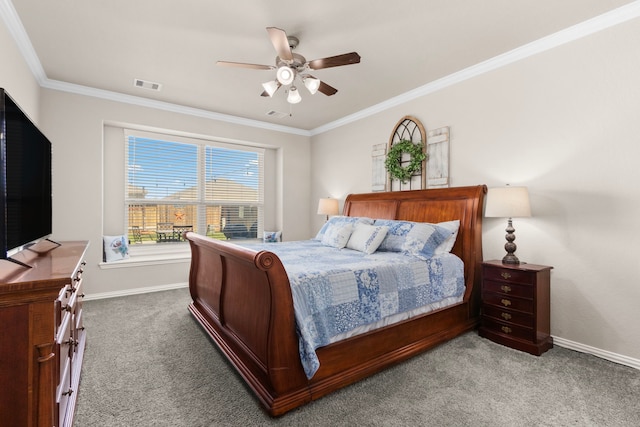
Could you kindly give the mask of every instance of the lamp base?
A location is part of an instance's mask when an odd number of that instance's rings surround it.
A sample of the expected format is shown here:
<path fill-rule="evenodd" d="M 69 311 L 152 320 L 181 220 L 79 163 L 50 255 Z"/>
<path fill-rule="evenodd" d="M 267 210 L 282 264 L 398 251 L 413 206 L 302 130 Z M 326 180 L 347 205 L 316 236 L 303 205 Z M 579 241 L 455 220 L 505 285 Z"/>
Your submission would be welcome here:
<path fill-rule="evenodd" d="M 513 254 L 508 254 L 503 257 L 502 262 L 504 264 L 520 264 L 520 262 L 518 258 Z"/>
<path fill-rule="evenodd" d="M 511 218 L 509 218 L 507 227 L 505 230 L 507 233 L 505 237 L 507 242 L 504 247 L 507 252 L 507 254 L 503 257 L 502 262 L 504 264 L 520 264 L 519 259 L 515 256 L 516 246 L 514 242 L 515 238 L 515 230 L 513 227 Z"/>

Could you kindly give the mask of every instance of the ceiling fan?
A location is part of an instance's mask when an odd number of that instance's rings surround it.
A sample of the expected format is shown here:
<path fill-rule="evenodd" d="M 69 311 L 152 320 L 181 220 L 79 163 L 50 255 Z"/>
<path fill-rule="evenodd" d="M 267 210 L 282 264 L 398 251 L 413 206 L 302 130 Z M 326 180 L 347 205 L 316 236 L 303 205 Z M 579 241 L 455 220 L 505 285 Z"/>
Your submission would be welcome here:
<path fill-rule="evenodd" d="M 308 70 L 315 70 L 359 63 L 361 58 L 355 51 L 350 53 L 308 61 L 301 55 L 291 51 L 298 46 L 299 41 L 296 37 L 288 36 L 284 30 L 274 27 L 266 27 L 269 37 L 278 55 L 275 60 L 275 66 L 224 61 L 218 61 L 217 65 L 222 66 L 246 68 L 260 70 L 276 70 L 276 79 L 263 83 L 264 90 L 260 96 L 273 96 L 280 87 L 290 85 L 287 99 L 289 103 L 296 104 L 302 99 L 295 85 L 295 79 L 299 78 L 312 95 L 318 91 L 328 96 L 336 94 L 338 90 L 307 73 Z"/>

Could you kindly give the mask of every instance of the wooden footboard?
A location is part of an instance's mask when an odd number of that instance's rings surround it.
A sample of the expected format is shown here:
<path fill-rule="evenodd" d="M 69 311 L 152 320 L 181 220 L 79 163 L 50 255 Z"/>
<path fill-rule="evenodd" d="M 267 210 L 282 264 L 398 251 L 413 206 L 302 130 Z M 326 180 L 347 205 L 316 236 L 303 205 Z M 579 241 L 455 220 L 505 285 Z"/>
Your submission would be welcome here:
<path fill-rule="evenodd" d="M 307 380 L 300 362 L 292 297 L 287 275 L 278 256 L 268 251 L 259 252 L 191 233 L 186 233 L 192 252 L 189 286 L 193 301 L 188 308 L 248 384 L 270 415 L 277 416 L 435 346 L 475 327 L 478 321 L 479 269 L 482 260 L 481 221 L 485 186 L 445 189 L 350 195 L 345 202 L 344 215 L 436 222 L 459 219 L 461 226 L 454 252 L 465 261 L 466 290 L 464 300 L 459 304 L 335 343 L 317 350 L 320 368 L 311 380 Z"/>

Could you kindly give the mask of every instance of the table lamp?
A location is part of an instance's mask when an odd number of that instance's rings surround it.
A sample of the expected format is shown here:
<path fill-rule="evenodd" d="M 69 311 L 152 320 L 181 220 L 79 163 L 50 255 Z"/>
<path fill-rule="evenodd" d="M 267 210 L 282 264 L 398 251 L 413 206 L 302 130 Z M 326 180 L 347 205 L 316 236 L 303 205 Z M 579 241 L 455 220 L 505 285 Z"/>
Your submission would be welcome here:
<path fill-rule="evenodd" d="M 328 221 L 330 215 L 337 215 L 339 212 L 338 200 L 329 198 L 321 198 L 319 201 L 317 215 L 326 215 L 326 220 Z"/>
<path fill-rule="evenodd" d="M 508 224 L 505 230 L 507 233 L 505 237 L 507 241 L 504 247 L 507 253 L 502 260 L 502 264 L 519 264 L 520 262 L 515 253 L 516 249 L 514 229 L 512 223 L 512 218 L 517 217 L 531 217 L 531 212 L 527 187 L 517 187 L 505 186 L 507 187 L 489 188 L 487 195 L 487 201 L 485 209 L 485 217 L 504 217 L 508 218 Z"/>

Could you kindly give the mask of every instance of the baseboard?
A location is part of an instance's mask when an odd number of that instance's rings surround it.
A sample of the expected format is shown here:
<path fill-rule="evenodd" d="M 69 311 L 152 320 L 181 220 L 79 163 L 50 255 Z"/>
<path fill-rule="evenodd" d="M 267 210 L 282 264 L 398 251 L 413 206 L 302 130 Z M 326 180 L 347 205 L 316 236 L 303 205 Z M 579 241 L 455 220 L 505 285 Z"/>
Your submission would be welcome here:
<path fill-rule="evenodd" d="M 182 282 L 184 283 L 179 283 L 132 289 L 91 294 L 87 294 L 84 299 L 85 301 L 102 299 L 134 295 L 154 292 L 170 290 L 184 288 L 188 287 L 188 282 Z"/>
<path fill-rule="evenodd" d="M 640 370 L 640 360 L 604 350 L 569 340 L 559 337 L 554 336 L 553 339 L 555 345 L 572 350 L 593 355 L 609 361 L 631 367 Z"/>

